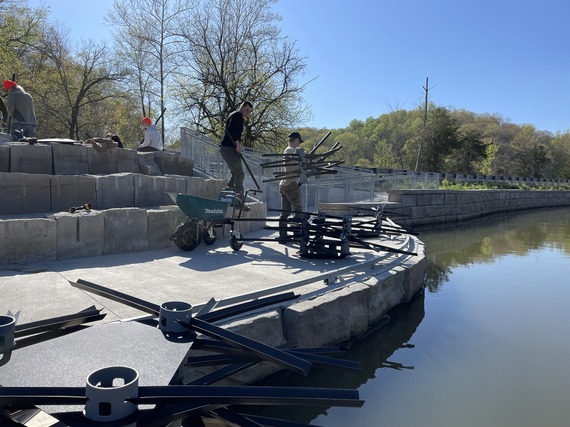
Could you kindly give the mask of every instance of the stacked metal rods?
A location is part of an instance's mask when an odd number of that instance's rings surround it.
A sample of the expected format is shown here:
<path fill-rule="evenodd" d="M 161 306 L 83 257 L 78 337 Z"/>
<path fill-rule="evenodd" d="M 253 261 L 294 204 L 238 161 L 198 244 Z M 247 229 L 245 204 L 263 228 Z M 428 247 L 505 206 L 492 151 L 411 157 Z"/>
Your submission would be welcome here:
<path fill-rule="evenodd" d="M 287 242 L 300 245 L 299 256 L 309 258 L 343 258 L 350 255 L 350 248 L 363 248 L 371 250 L 413 255 L 416 253 L 403 250 L 380 243 L 380 240 L 390 238 L 398 235 L 417 234 L 398 225 L 383 215 L 383 207 L 365 209 L 373 213 L 358 214 L 343 216 L 335 216 L 320 212 L 316 214 L 308 212 L 302 212 L 303 218 L 288 218 L 286 230 L 292 233 L 285 238 Z M 283 231 L 280 226 L 267 225 L 265 229 Z M 279 220 L 268 218 L 266 222 L 275 222 Z M 269 209 L 273 211 L 290 213 L 282 210 Z M 352 207 L 356 210 L 360 208 Z"/>
<path fill-rule="evenodd" d="M 330 130 L 307 154 L 303 148 L 297 148 L 295 154 L 264 154 L 263 157 L 279 157 L 281 159 L 260 164 L 262 168 L 279 168 L 279 170 L 273 172 L 274 178 L 264 180 L 263 182 L 279 181 L 283 179 L 295 178 L 299 180 L 299 186 L 307 182 L 308 177 L 327 174 L 337 174 L 335 167 L 343 163 L 344 160 L 330 161 L 329 157 L 338 152 L 342 147 L 338 141 L 334 145 L 324 153 L 318 154 L 315 152 L 331 134 Z M 297 167 L 289 172 L 282 171 L 281 169 L 289 166 Z"/>

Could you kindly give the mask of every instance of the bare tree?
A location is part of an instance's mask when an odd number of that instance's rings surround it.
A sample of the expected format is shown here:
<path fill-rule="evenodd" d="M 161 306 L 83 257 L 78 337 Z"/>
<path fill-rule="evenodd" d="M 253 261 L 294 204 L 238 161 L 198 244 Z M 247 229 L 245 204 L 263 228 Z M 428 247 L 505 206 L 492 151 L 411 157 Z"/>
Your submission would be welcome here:
<path fill-rule="evenodd" d="M 274 24 L 281 19 L 269 9 L 274 0 L 215 0 L 203 1 L 183 31 L 186 46 L 184 68 L 189 73 L 178 80 L 177 97 L 196 129 L 217 138 L 221 137 L 225 120 L 232 111 L 236 110 L 243 100 L 250 100 L 254 105 L 254 111 L 246 123 L 243 140 L 246 146 L 272 146 L 282 142 L 283 129 L 302 123 L 309 116 L 308 109 L 303 103 L 301 95 L 306 84 L 300 84 L 299 80 L 304 73 L 306 66 L 305 59 L 299 55 L 295 42 L 281 36 L 280 29 Z"/>
<path fill-rule="evenodd" d="M 37 77 L 37 82 L 31 90 L 35 96 L 36 102 L 40 104 L 44 123 L 44 129 L 50 129 L 50 133 L 65 130 L 70 139 L 79 139 L 87 128 L 91 119 L 87 113 L 93 106 L 116 97 L 118 92 L 113 84 L 124 78 L 125 74 L 109 57 L 107 46 L 90 41 L 84 42 L 77 53 L 72 53 L 65 31 L 54 28 L 46 32 L 43 46 L 38 51 L 34 66 Z"/>
<path fill-rule="evenodd" d="M 152 106 L 158 104 L 158 108 L 154 108 L 155 112 L 155 118 L 164 111 L 167 103 L 166 94 L 169 78 L 176 70 L 180 46 L 180 26 L 184 25 L 186 14 L 192 7 L 193 2 L 188 0 L 115 0 L 113 9 L 107 16 L 106 20 L 114 26 L 113 32 L 119 56 L 123 62 L 131 71 L 131 84 L 138 95 L 143 116 L 152 116 Z M 162 136 L 165 141 L 165 121 L 163 116 Z"/>

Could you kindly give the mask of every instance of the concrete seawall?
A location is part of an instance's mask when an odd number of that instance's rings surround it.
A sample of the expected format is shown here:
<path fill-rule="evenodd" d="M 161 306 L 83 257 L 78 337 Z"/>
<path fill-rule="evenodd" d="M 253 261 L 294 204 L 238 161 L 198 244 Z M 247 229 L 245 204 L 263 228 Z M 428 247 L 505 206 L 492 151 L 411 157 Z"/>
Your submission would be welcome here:
<path fill-rule="evenodd" d="M 316 284 L 311 288 L 299 289 L 299 298 L 290 302 L 280 304 L 276 307 L 258 311 L 241 316 L 232 321 L 216 323 L 220 326 L 269 345 L 276 346 L 287 343 L 300 347 L 315 347 L 340 344 L 363 335 L 372 327 L 382 321 L 390 310 L 398 305 L 409 302 L 423 290 L 426 265 L 425 250 L 423 243 L 414 237 L 410 237 L 407 250 L 416 252 L 418 255 L 393 255 L 387 259 L 378 258 L 378 262 L 369 266 L 360 277 L 354 278 L 352 274 L 331 278 L 332 282 Z M 280 369 L 276 365 L 266 362 L 244 371 L 219 383 L 234 385 L 253 382 L 262 379 Z M 185 373 L 185 382 L 191 381 L 212 371 L 211 367 L 188 367 Z M 194 351 L 192 355 L 201 355 L 200 351 Z"/>
<path fill-rule="evenodd" d="M 396 215 L 391 218 L 403 226 L 412 226 L 459 222 L 496 213 L 539 208 L 570 206 L 570 191 L 524 190 L 463 190 L 459 191 L 441 190 L 395 190 L 389 192 L 389 203 L 385 208 Z"/>
<path fill-rule="evenodd" d="M 388 194 L 388 202 L 385 207 L 385 211 L 392 220 L 403 226 L 420 226 L 460 222 L 492 214 L 521 210 L 554 207 L 570 206 L 570 191 L 522 190 L 389 190 Z M 382 203 L 376 202 L 361 202 L 359 203 L 321 203 L 318 209 L 332 215 L 350 215 L 360 212 L 366 212 L 366 209 L 378 207 Z"/>

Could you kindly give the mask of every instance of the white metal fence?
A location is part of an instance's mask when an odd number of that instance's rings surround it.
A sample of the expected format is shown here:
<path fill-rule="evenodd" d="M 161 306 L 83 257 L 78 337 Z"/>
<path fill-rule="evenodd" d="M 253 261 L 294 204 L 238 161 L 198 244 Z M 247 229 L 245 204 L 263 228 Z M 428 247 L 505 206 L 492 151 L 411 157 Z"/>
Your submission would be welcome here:
<path fill-rule="evenodd" d="M 377 175 L 372 171 L 346 167 L 337 167 L 337 174 L 323 175 L 309 178 L 308 183 L 302 186 L 304 202 L 304 209 L 308 211 L 315 211 L 320 203 L 370 201 L 375 199 L 376 193 Z M 229 179 L 229 171 L 218 150 L 219 142 L 214 140 L 187 128 L 181 128 L 181 155 L 194 160 L 194 170 L 206 177 L 225 179 Z M 261 167 L 261 164 L 269 162 L 271 158 L 265 157 L 257 150 L 245 148 L 244 156 L 254 177 L 259 184 L 263 192 L 254 197 L 267 203 L 269 208 L 278 209 L 281 205 L 278 187 L 278 181 L 265 182 L 274 179 L 273 173 L 275 169 Z M 255 183 L 246 170 L 245 188 L 256 189 Z"/>

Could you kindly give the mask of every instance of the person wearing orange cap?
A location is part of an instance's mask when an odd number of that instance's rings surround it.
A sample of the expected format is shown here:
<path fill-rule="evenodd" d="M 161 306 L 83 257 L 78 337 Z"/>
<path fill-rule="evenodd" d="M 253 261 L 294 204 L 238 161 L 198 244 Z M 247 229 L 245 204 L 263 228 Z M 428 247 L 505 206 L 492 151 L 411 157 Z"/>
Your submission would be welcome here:
<path fill-rule="evenodd" d="M 148 117 L 141 118 L 141 124 L 145 127 L 144 139 L 137 149 L 137 151 L 142 152 L 163 151 L 163 143 L 161 135 L 156 126 L 157 125 L 152 124 L 152 120 Z"/>
<path fill-rule="evenodd" d="M 7 109 L 11 122 L 10 131 L 12 140 L 18 140 L 24 137 L 36 137 L 36 127 L 37 123 L 35 113 L 34 105 L 32 97 L 22 87 L 12 80 L 4 80 L 3 85 L 4 89 L 7 93 Z"/>

